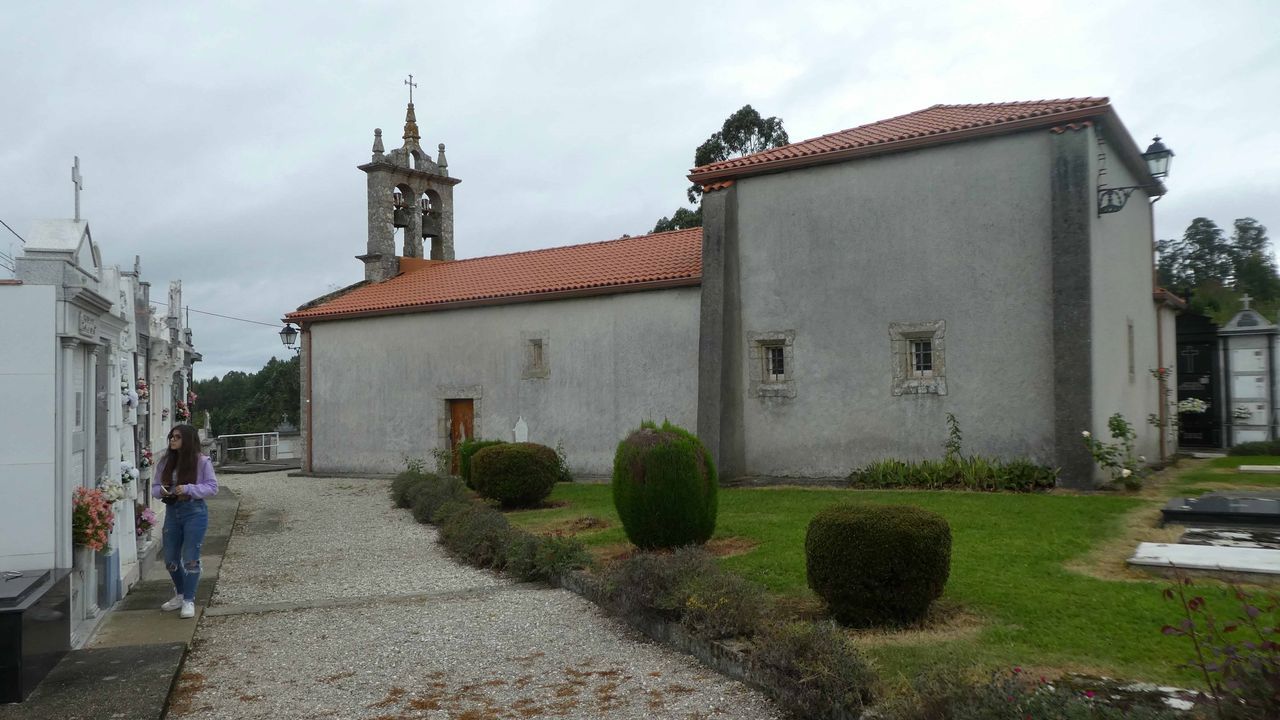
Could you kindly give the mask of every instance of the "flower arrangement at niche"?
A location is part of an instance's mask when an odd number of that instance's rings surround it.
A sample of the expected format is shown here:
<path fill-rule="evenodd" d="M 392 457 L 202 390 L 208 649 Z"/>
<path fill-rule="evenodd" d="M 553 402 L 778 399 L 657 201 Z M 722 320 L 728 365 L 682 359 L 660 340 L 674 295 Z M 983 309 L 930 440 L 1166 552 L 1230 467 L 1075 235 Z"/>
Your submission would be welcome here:
<path fill-rule="evenodd" d="M 120 483 L 108 481 L 102 483 L 98 488 L 105 500 L 109 503 L 114 503 L 124 499 L 125 494 L 123 485 Z"/>
<path fill-rule="evenodd" d="M 143 448 L 139 456 L 139 460 L 138 465 L 139 469 L 144 469 L 150 467 L 153 463 L 152 451 L 148 448 Z"/>
<path fill-rule="evenodd" d="M 169 409 L 167 408 L 163 408 L 161 414 L 162 420 L 167 420 L 169 416 Z"/>
<path fill-rule="evenodd" d="M 199 396 L 193 391 L 188 391 L 187 398 L 187 404 L 193 408 Z"/>
<path fill-rule="evenodd" d="M 156 522 L 156 517 L 154 511 L 149 507 L 142 505 L 135 505 L 135 532 L 137 536 L 141 536 L 153 527 Z"/>
<path fill-rule="evenodd" d="M 120 463 L 121 478 L 120 480 L 121 484 L 127 484 L 139 479 L 140 475 L 139 469 L 124 461 Z"/>
<path fill-rule="evenodd" d="M 136 389 L 139 400 L 144 401 L 149 398 L 149 389 L 145 379 L 138 379 L 136 385 Z"/>
<path fill-rule="evenodd" d="M 115 518 L 110 503 L 104 496 L 102 490 L 79 487 L 74 491 L 73 500 L 72 532 L 74 544 L 84 546 L 96 551 L 100 551 L 107 547 L 109 535 L 113 527 Z"/>
<path fill-rule="evenodd" d="M 1241 405 L 1234 408 L 1232 413 L 1233 419 L 1240 420 L 1250 419 L 1254 413 L 1249 407 Z"/>
<path fill-rule="evenodd" d="M 1210 404 L 1201 399 L 1195 398 L 1189 398 L 1177 402 L 1177 409 L 1178 413 L 1204 413 L 1208 408 Z"/>
<path fill-rule="evenodd" d="M 191 415 L 189 407 L 186 403 L 178 402 L 175 408 L 175 419 L 181 422 L 186 422 L 190 420 Z"/>

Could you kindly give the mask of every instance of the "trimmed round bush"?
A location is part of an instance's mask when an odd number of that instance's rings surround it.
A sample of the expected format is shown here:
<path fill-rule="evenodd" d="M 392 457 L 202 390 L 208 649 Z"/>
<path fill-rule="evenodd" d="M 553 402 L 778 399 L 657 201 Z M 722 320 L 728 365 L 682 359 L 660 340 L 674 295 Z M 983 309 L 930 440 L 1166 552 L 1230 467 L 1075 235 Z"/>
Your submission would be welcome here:
<path fill-rule="evenodd" d="M 860 504 L 840 504 L 821 510 L 810 523 L 805 538 L 806 569 L 809 586 L 826 601 L 834 618 L 842 624 L 857 627 L 909 624 L 921 620 L 934 600 L 941 596 L 949 575 L 951 547 L 951 532 L 948 522 L 938 514 L 912 506 L 887 506 Z"/>
<path fill-rule="evenodd" d="M 475 489 L 471 479 L 471 465 L 474 455 L 481 449 L 495 445 L 504 444 L 503 440 L 493 440 L 475 439 L 461 441 L 457 447 L 459 475 L 469 488 Z"/>
<path fill-rule="evenodd" d="M 685 430 L 666 422 L 660 428 L 647 421 L 620 442 L 616 451 L 612 479 L 612 494 L 615 506 L 630 542 L 643 549 L 668 548 L 704 543 L 714 534 L 717 511 L 717 476 L 713 461 L 697 437 Z"/>
<path fill-rule="evenodd" d="M 534 507 L 549 495 L 558 477 L 558 457 L 553 449 L 536 443 L 502 443 L 479 449 L 472 457 L 470 470 L 473 488 L 482 496 L 497 501 L 505 508 Z"/>

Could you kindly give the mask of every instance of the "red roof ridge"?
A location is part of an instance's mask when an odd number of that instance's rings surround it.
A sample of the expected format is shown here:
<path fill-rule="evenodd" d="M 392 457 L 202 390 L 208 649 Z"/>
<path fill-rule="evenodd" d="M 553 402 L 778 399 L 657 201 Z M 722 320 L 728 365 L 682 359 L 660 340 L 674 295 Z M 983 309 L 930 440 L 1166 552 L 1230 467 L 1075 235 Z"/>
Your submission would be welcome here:
<path fill-rule="evenodd" d="M 581 248 L 650 238 L 665 235 L 695 231 L 701 233 L 702 227 L 700 227 L 657 232 L 618 238 L 614 238 L 609 240 L 570 244 L 504 253 L 466 258 L 450 261 L 444 261 L 451 265 L 476 261 L 498 258 L 511 258 L 532 255 L 573 248 Z"/>
<path fill-rule="evenodd" d="M 752 154 L 707 164 L 690 170 L 689 178 L 704 185 L 740 176 L 842 160 L 849 156 L 886 152 L 893 148 L 915 147 L 993 133 L 993 129 L 1008 125 L 1011 129 L 1024 129 L 1039 124 L 1037 118 L 1060 118 L 1065 121 L 1076 120 L 1107 111 L 1110 106 L 1109 97 L 1087 97 L 966 104 L 935 104 L 925 108 L 826 134 Z"/>

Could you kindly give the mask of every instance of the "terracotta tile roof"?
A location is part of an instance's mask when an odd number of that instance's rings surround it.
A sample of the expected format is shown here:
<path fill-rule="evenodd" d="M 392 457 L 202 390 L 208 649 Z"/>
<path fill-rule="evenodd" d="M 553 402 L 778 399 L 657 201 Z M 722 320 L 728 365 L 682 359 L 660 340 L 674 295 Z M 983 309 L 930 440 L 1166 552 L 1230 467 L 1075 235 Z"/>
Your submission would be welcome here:
<path fill-rule="evenodd" d="M 1155 302 L 1165 304 L 1176 309 L 1183 309 L 1187 307 L 1187 302 L 1182 298 L 1163 287 L 1157 287 L 1153 292 L 1153 298 Z"/>
<path fill-rule="evenodd" d="M 699 284 L 701 277 L 701 227 L 608 241 L 445 262 L 408 262 L 406 271 L 386 281 L 360 286 L 327 302 L 293 312 L 285 317 L 291 321 L 306 321 L 365 315 L 423 311 L 469 305 L 496 304 Z"/>
<path fill-rule="evenodd" d="M 918 111 L 746 156 L 694 168 L 688 177 L 693 181 L 708 185 L 730 178 L 863 156 L 1040 126 L 1059 126 L 1069 122 L 1103 114 L 1111 106 L 1107 97 L 1087 97 L 1054 100 L 960 105 L 937 105 Z"/>

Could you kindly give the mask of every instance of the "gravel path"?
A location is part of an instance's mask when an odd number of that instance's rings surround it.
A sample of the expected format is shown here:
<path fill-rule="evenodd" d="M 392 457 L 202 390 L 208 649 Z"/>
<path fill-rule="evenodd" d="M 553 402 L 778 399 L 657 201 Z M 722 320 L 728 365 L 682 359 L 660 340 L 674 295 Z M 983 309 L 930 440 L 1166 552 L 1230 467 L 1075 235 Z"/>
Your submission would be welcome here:
<path fill-rule="evenodd" d="M 414 523 L 406 511 L 389 508 L 386 481 L 355 479 L 301 479 L 275 473 L 221 478 L 242 496 L 240 516 L 222 567 L 212 606 L 202 621 L 171 704 L 170 717 L 247 719 L 332 718 L 374 720 L 436 719 L 479 720 L 552 717 L 645 719 L 778 718 L 777 710 L 762 695 L 701 666 L 695 660 L 649 642 L 569 591 L 512 582 L 495 574 L 455 564 L 436 546 L 434 529 Z"/>

